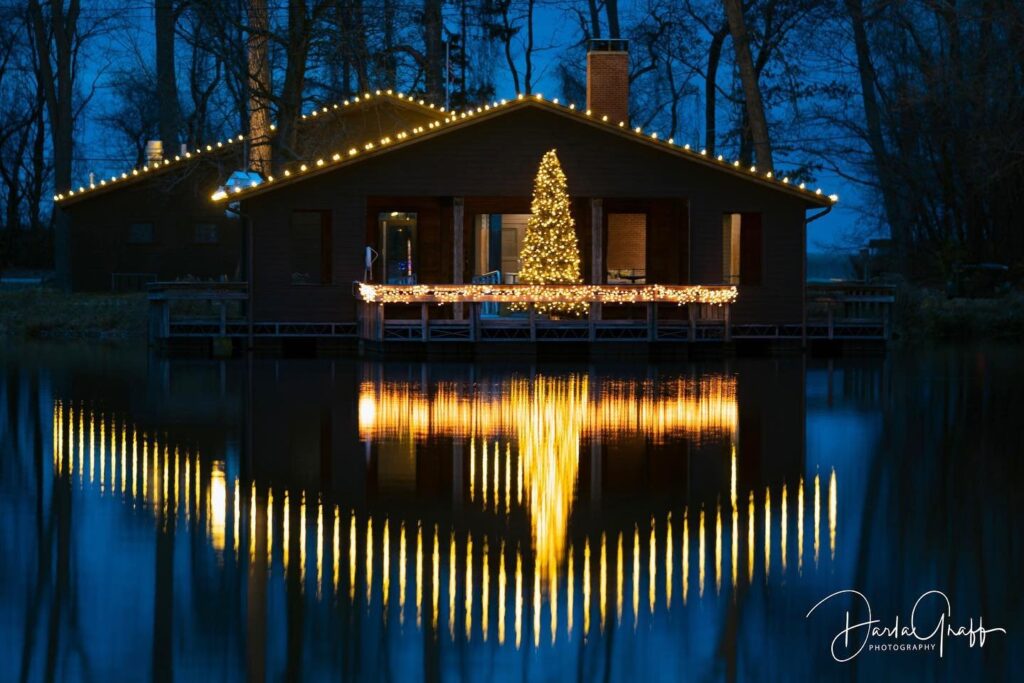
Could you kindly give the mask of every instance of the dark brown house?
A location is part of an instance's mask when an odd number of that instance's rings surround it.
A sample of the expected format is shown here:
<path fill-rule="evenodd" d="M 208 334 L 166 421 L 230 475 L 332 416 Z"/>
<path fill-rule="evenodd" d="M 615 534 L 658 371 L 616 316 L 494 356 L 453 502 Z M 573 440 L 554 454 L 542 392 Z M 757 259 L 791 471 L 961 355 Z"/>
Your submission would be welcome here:
<path fill-rule="evenodd" d="M 252 305 L 255 322 L 313 323 L 351 321 L 358 315 L 352 284 L 368 276 L 375 282 L 402 284 L 492 282 L 514 283 L 536 170 L 543 153 L 556 148 L 567 178 L 587 283 L 738 285 L 739 296 L 731 311 L 735 323 L 800 324 L 803 315 L 804 259 L 808 210 L 830 207 L 834 199 L 752 168 L 747 168 L 629 126 L 627 112 L 626 53 L 613 50 L 591 53 L 588 63 L 588 109 L 532 95 L 449 115 L 437 123 L 407 127 L 334 150 L 311 163 L 295 164 L 259 185 L 221 199 L 236 205 L 251 224 L 253 243 Z M 377 258 L 367 273 L 367 246 Z"/>
<path fill-rule="evenodd" d="M 246 142 L 242 135 L 194 149 L 170 150 L 139 168 L 108 178 L 97 179 L 60 193 L 54 198 L 67 223 L 67 244 L 58 248 L 57 278 L 75 291 L 101 291 L 137 289 L 149 281 L 240 279 L 244 277 L 242 232 L 238 215 L 211 201 L 211 194 L 235 172 L 246 167 Z M 430 123 L 443 117 L 443 112 L 406 96 L 380 91 L 319 109 L 304 116 L 299 128 L 299 149 L 290 151 L 299 164 L 319 157 L 323 150 L 332 149 L 351 139 L 379 137 L 401 127 Z"/>
<path fill-rule="evenodd" d="M 446 112 L 388 93 L 344 106 L 323 108 L 304 120 L 294 162 L 275 162 L 275 174 L 223 190 L 224 179 L 245 162 L 240 138 L 94 188 L 58 196 L 71 222 L 71 246 L 65 266 L 75 289 L 108 289 L 124 278 L 248 280 L 249 321 L 259 324 L 347 323 L 357 319 L 360 309 L 353 285 L 358 281 L 393 284 L 516 284 L 535 174 L 544 152 L 556 149 L 568 181 L 585 281 L 597 285 L 735 285 L 739 295 L 729 312 L 734 325 L 800 326 L 804 315 L 806 224 L 836 201 L 815 190 L 630 126 L 628 119 L 628 58 L 619 41 L 596 41 L 588 57 L 588 102 L 584 108 L 531 94 L 457 113 Z M 465 312 L 457 305 L 429 317 L 464 319 Z M 633 315 L 628 308 L 605 310 L 607 318 Z M 685 310 L 662 305 L 666 316 L 686 317 Z M 500 316 L 507 311 L 495 305 L 487 312 Z"/>

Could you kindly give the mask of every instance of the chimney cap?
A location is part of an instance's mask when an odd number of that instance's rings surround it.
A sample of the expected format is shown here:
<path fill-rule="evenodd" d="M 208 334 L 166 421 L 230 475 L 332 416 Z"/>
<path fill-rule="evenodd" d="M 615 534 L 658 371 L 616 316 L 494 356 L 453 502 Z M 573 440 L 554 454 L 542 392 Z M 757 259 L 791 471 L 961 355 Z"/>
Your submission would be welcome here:
<path fill-rule="evenodd" d="M 629 40 L 625 39 L 590 39 L 588 42 L 588 52 L 628 52 Z"/>

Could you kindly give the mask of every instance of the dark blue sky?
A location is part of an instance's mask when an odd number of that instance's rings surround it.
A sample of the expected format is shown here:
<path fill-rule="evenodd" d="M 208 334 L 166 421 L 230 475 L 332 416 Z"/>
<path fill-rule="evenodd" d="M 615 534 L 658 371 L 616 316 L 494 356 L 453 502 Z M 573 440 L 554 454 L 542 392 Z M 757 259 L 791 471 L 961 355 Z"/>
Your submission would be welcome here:
<path fill-rule="evenodd" d="M 86 82 L 98 77 L 101 86 L 85 112 L 86 119 L 79 154 L 83 161 L 85 176 L 91 169 L 100 177 L 122 172 L 133 164 L 134 154 L 122 136 L 112 135 L 98 120 L 111 100 L 102 86 L 113 69 L 138 62 L 140 54 L 152 66 L 153 14 L 146 4 L 132 4 L 121 14 L 131 30 L 114 32 L 109 40 L 103 40 L 102 50 L 93 55 L 95 64 L 106 64 L 98 74 L 90 74 Z M 814 185 L 821 187 L 826 194 L 839 194 L 840 201 L 830 214 L 811 225 L 808 234 L 808 249 L 812 252 L 828 251 L 837 247 L 849 247 L 851 232 L 864 232 L 857 226 L 868 200 L 857 185 L 829 172 L 819 172 Z M 535 90 L 549 97 L 562 97 L 556 66 L 575 35 L 576 17 L 557 5 L 540 5 L 535 20 Z M 703 101 L 695 97 L 683 101 L 681 132 L 675 134 L 678 141 L 700 147 L 703 124 Z M 495 76 L 498 88 L 497 97 L 515 97 L 514 84 L 502 58 L 495 62 Z M 621 2 L 621 13 L 625 25 L 635 3 Z M 780 167 L 793 166 L 800 160 L 783 157 L 776 156 L 776 165 Z M 784 117 L 785 112 L 777 112 L 769 116 Z M 521 50 L 516 60 L 521 63 Z M 454 19 L 448 23 L 455 29 Z M 91 2 L 84 2 L 86 10 Z"/>

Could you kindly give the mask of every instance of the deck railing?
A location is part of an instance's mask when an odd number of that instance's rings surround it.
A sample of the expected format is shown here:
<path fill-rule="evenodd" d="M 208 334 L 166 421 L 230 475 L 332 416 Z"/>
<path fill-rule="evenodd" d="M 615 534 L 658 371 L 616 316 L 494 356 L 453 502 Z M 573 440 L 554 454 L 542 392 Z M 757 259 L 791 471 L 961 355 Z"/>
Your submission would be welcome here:
<path fill-rule="evenodd" d="M 836 338 L 837 330 L 843 330 L 859 326 L 881 325 L 883 338 L 888 339 L 891 333 L 892 307 L 895 301 L 895 286 L 855 282 L 829 282 L 825 283 L 808 283 L 805 292 L 807 326 L 817 329 L 825 325 L 825 337 Z"/>
<path fill-rule="evenodd" d="M 529 286 L 482 283 L 467 285 L 399 285 L 389 290 L 373 284 L 372 294 L 356 282 L 355 293 L 359 300 L 357 321 L 314 322 L 292 321 L 256 321 L 250 325 L 245 309 L 249 296 L 246 282 L 156 282 L 149 286 L 150 339 L 232 337 L 358 338 L 376 342 L 513 341 L 678 341 L 682 342 L 819 339 L 876 340 L 889 338 L 895 293 L 893 287 L 855 283 L 809 284 L 806 291 L 807 324 L 732 323 L 730 303 L 736 296 L 735 288 L 720 286 L 617 285 L 548 287 L 531 293 Z M 589 302 L 586 316 L 553 318 L 538 313 L 536 303 Z M 620 303 L 644 307 L 645 313 L 640 319 L 607 319 L 604 312 Z M 527 310 L 516 315 L 494 315 L 499 305 L 512 302 L 525 305 Z M 684 316 L 659 316 L 659 309 L 674 309 L 671 302 L 688 310 Z M 451 310 L 438 315 L 438 306 Z"/>
<path fill-rule="evenodd" d="M 204 330 L 204 336 L 228 336 L 229 326 L 237 327 L 246 323 L 240 320 L 240 311 L 233 315 L 228 312 L 232 305 L 240 305 L 248 300 L 248 284 L 244 282 L 233 282 L 174 281 L 152 283 L 148 286 L 149 314 L 149 335 L 151 340 L 172 337 L 172 325 L 181 323 L 172 321 L 172 313 L 181 314 L 186 326 L 197 326 Z M 172 307 L 190 309 L 172 311 Z"/>
<path fill-rule="evenodd" d="M 655 285 L 507 285 L 490 284 L 394 286 L 356 282 L 353 289 L 361 302 L 359 309 L 359 337 L 368 341 L 500 341 L 577 340 L 584 341 L 625 340 L 652 341 L 662 339 L 690 340 L 707 339 L 731 340 L 731 319 L 729 306 L 737 297 L 737 288 L 728 286 Z M 645 306 L 645 321 L 603 319 L 602 306 L 623 304 Z M 554 320 L 537 312 L 545 304 L 584 304 L 587 312 L 585 317 L 564 316 Z M 483 307 L 494 303 L 513 304 L 526 310 L 520 316 L 488 317 L 481 314 Z M 688 321 L 658 321 L 658 304 L 673 304 L 688 308 Z M 385 305 L 419 306 L 419 319 L 386 319 Z M 431 308 L 452 304 L 452 318 L 431 318 Z M 722 316 L 714 320 L 705 320 L 699 314 L 701 308 L 709 306 L 721 310 Z M 465 319 L 459 311 L 466 311 Z"/>

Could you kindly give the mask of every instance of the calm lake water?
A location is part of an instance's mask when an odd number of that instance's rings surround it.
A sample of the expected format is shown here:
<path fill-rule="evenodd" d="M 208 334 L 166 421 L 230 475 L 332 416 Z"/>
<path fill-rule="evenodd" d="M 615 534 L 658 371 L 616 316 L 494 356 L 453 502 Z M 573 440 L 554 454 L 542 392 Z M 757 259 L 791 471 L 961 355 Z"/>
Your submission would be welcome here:
<path fill-rule="evenodd" d="M 276 680 L 606 680 L 661 681 L 875 679 L 1022 680 L 1023 568 L 1024 359 L 1016 348 L 951 349 L 846 359 L 739 359 L 652 365 L 381 363 L 340 360 L 163 360 L 132 349 L 81 345 L 6 348 L 0 359 L 0 681 Z M 949 596 L 948 628 L 1005 628 L 971 644 L 966 636 L 929 637 L 946 609 L 938 593 L 925 597 L 913 618 L 919 638 L 873 637 L 849 663 L 836 663 L 830 645 L 847 621 L 909 625 L 915 600 L 932 589 Z M 862 628 L 835 648 L 836 657 L 850 657 L 866 639 Z M 935 645 L 935 650 L 868 651 L 873 645 Z M 808 616 L 815 603 L 844 588 L 862 592 L 829 599 Z"/>

